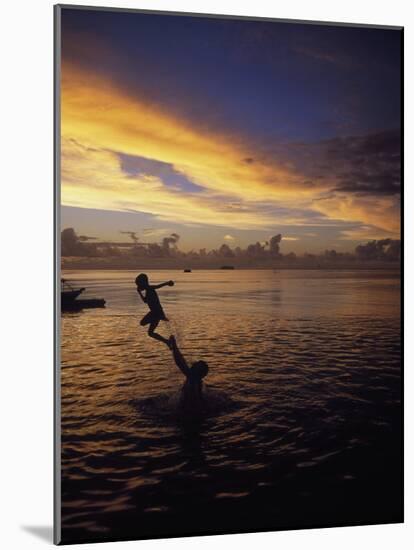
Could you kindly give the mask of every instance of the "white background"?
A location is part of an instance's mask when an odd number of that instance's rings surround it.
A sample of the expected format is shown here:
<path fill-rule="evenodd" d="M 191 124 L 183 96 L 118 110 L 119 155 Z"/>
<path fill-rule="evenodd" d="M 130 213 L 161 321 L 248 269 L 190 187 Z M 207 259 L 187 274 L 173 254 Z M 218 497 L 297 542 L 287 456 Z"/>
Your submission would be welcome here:
<path fill-rule="evenodd" d="M 52 122 L 52 45 L 52 0 L 10 0 L 2 3 L 0 23 L 0 93 L 1 189 L 0 193 L 1 253 L 2 264 L 0 294 L 1 352 L 0 404 L 1 408 L 0 455 L 0 546 L 8 550 L 51 545 L 53 448 L 52 353 L 53 324 L 52 309 L 52 157 L 53 145 Z M 122 7 L 277 17 L 286 18 L 401 25 L 405 25 L 406 61 L 406 175 L 405 179 L 406 221 L 406 282 L 413 281 L 411 237 L 414 223 L 409 207 L 413 204 L 412 132 L 414 96 L 412 71 L 408 65 L 414 66 L 413 49 L 413 18 L 408 0 L 289 0 L 285 2 L 230 0 L 102 1 L 103 5 Z M 252 545 L 266 549 L 275 548 L 339 549 L 360 548 L 368 545 L 377 549 L 410 548 L 408 540 L 414 536 L 413 444 L 412 429 L 413 407 L 409 399 L 413 388 L 410 370 L 413 348 L 408 331 L 412 325 L 406 320 L 405 394 L 406 399 L 406 525 L 349 528 L 136 542 L 107 543 L 104 548 L 122 547 L 146 550 L 167 547 L 172 550 L 196 547 L 224 549 L 231 544 L 245 549 Z M 413 291 L 406 284 L 406 309 L 409 315 L 413 305 Z M 84 4 L 97 5 L 101 3 L 85 0 Z M 86 545 L 82 548 L 98 548 L 98 545 Z"/>

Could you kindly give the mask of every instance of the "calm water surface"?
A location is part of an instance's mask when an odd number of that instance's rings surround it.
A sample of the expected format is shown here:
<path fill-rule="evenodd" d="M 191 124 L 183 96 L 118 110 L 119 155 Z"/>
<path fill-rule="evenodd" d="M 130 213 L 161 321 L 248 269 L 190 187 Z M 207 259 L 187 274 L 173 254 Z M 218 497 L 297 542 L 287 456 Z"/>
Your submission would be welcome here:
<path fill-rule="evenodd" d="M 178 405 L 183 380 L 166 346 L 149 338 L 139 322 L 147 310 L 135 291 L 135 271 L 88 271 L 64 273 L 74 284 L 88 287 L 85 295 L 106 298 L 106 308 L 63 314 L 61 323 L 62 441 L 62 541 L 72 541 L 234 531 L 401 521 L 401 445 L 400 290 L 399 273 L 380 271 L 193 271 L 149 271 L 150 280 L 158 283 L 172 278 L 177 283 L 158 292 L 170 322 L 159 325 L 164 336 L 174 332 L 185 356 L 191 361 L 203 358 L 211 366 L 205 389 L 207 411 L 203 418 L 183 416 Z"/>

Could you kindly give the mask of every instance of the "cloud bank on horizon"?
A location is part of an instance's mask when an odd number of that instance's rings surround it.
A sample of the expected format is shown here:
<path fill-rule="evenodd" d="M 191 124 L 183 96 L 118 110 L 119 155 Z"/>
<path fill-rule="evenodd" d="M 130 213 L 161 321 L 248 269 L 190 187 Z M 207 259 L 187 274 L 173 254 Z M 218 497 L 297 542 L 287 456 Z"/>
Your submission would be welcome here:
<path fill-rule="evenodd" d="M 318 239 L 328 238 L 334 229 L 336 238 L 351 241 L 400 237 L 400 56 L 398 31 L 301 26 L 287 24 L 188 18 L 64 9 L 62 19 L 61 142 L 61 205 L 73 208 L 80 227 L 87 208 L 102 211 L 109 217 L 114 212 L 149 216 L 156 221 L 181 225 L 194 233 L 220 227 L 226 241 L 234 230 L 272 232 L 277 228 L 295 228 L 294 242 L 317 228 Z"/>

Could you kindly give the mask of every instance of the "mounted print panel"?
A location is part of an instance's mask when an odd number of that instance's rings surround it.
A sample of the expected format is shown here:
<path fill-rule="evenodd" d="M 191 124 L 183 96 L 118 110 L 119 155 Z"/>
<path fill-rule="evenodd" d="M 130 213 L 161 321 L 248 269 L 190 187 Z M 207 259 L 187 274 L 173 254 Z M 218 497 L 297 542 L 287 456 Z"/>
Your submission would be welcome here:
<path fill-rule="evenodd" d="M 56 100 L 56 436 L 55 541 L 60 544 L 403 522 L 401 279 L 402 28 L 63 6 L 55 7 Z"/>

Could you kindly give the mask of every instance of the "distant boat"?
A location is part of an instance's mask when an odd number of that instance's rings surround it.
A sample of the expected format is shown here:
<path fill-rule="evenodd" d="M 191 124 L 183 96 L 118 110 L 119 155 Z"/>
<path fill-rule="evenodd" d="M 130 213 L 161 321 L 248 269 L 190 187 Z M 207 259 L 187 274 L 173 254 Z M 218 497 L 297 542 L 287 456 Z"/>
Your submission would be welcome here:
<path fill-rule="evenodd" d="M 191 273 L 192 271 L 192 270 L 188 268 L 183 270 L 185 271 L 183 272 L 187 273 Z"/>
<path fill-rule="evenodd" d="M 220 269 L 227 270 L 234 270 L 235 268 L 234 266 L 230 265 L 224 265 L 223 267 L 222 265 Z"/>
<path fill-rule="evenodd" d="M 96 298 L 86 299 L 77 299 L 85 289 L 84 287 L 77 289 L 73 288 L 71 284 L 65 279 L 61 279 L 61 311 L 68 311 L 79 310 L 85 308 L 96 308 L 105 306 L 105 300 Z"/>

